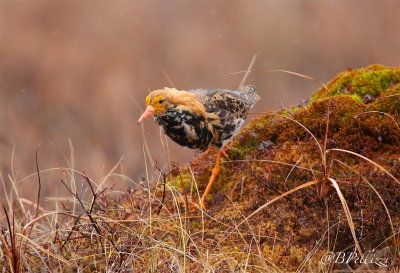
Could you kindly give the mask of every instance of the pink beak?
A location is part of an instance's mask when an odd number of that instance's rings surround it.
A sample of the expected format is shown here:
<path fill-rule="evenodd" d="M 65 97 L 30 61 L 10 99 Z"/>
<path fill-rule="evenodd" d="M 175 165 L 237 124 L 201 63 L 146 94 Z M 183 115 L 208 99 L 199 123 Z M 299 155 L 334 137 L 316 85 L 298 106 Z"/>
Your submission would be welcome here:
<path fill-rule="evenodd" d="M 145 119 L 149 117 L 154 114 L 155 110 L 154 109 L 150 104 L 149 107 L 148 105 L 145 111 L 141 116 L 137 122 L 138 123 L 142 122 Z"/>

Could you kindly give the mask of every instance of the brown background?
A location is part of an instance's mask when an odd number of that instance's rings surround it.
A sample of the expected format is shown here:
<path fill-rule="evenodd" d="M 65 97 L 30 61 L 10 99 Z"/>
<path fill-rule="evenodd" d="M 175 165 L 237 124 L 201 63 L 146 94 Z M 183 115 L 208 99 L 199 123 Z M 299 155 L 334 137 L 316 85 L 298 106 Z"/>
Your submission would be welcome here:
<path fill-rule="evenodd" d="M 246 69 L 253 55 L 260 52 L 255 68 L 284 69 L 306 74 L 325 82 L 349 67 L 355 68 L 375 63 L 398 67 L 400 60 L 400 1 L 133 1 L 56 1 L 0 1 L 0 170 L 3 178 L 8 182 L 8 174 L 21 178 L 35 172 L 34 151 L 40 142 L 40 169 L 67 166 L 70 159 L 69 138 L 74 146 L 74 168 L 87 171 L 90 176 L 99 179 L 124 155 L 123 169 L 117 169 L 137 182 L 145 173 L 141 136 L 136 121 L 141 113 L 132 100 L 137 100 L 144 108 L 144 99 L 149 90 L 171 85 L 171 80 L 178 89 L 208 88 L 217 87 L 235 89 L 241 80 L 240 74 L 223 78 L 223 74 Z M 252 74 L 247 82 L 256 85 L 262 98 L 254 110 L 259 111 L 278 109 L 282 106 L 296 104 L 305 99 L 318 87 L 315 83 L 289 75 L 262 72 Z M 165 166 L 165 155 L 160 141 L 158 129 L 150 119 L 145 122 L 148 141 L 152 154 L 160 166 Z M 194 152 L 170 143 L 172 161 L 183 162 L 191 159 Z M 46 193 L 62 186 L 56 183 L 64 174 L 56 170 L 52 175 L 42 175 Z M 37 181 L 32 178 L 23 182 L 25 193 L 30 198 Z M 13 166 L 11 162 L 13 146 L 15 150 Z"/>

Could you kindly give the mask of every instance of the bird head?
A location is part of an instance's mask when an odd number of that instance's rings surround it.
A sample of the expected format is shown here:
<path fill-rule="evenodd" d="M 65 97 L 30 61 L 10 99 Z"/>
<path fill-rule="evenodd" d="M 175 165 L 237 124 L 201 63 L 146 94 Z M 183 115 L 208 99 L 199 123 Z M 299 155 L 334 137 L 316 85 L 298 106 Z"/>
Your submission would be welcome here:
<path fill-rule="evenodd" d="M 158 90 L 152 91 L 146 98 L 146 109 L 137 122 L 139 123 L 152 115 L 161 116 L 165 114 L 168 110 L 178 109 L 187 110 L 200 115 L 205 116 L 205 111 L 204 107 L 195 97 L 195 95 L 186 91 L 180 91 L 176 89 L 172 88 L 166 88 Z"/>
<path fill-rule="evenodd" d="M 171 107 L 171 104 L 168 92 L 165 92 L 165 90 L 156 90 L 152 92 L 146 97 L 146 104 L 147 108 L 146 109 L 139 119 L 138 122 L 139 123 L 143 120 L 151 116 L 152 115 L 161 115 L 166 112 L 168 107 Z"/>

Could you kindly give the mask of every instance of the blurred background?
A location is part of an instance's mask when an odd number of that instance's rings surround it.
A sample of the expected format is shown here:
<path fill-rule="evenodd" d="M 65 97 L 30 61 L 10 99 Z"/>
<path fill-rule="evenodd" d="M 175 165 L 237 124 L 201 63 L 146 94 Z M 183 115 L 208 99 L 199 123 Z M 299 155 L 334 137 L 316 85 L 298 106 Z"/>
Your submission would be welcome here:
<path fill-rule="evenodd" d="M 21 179 L 35 172 L 35 150 L 40 143 L 39 158 L 40 170 L 71 165 L 78 170 L 85 170 L 89 176 L 98 179 L 104 175 L 124 156 L 123 160 L 117 171 L 137 181 L 146 176 L 142 135 L 136 122 L 141 113 L 134 100 L 143 108 L 146 94 L 151 90 L 174 85 L 177 89 L 218 88 L 236 89 L 243 75 L 221 76 L 228 73 L 246 69 L 255 53 L 259 53 L 254 69 L 285 69 L 309 75 L 323 81 L 327 81 L 343 70 L 378 63 L 389 66 L 400 66 L 400 1 L 150 1 L 2 1 L 0 6 L 0 170 L 2 179 L 7 183 L 10 178 Z M 253 111 L 276 110 L 308 98 L 318 86 L 312 82 L 287 74 L 257 72 L 249 77 L 247 83 L 256 85 L 262 98 Z M 151 118 L 145 121 L 146 138 L 153 158 L 162 169 L 166 167 L 166 155 L 160 140 L 160 131 Z M 193 158 L 194 153 L 169 141 L 172 162 L 186 162 Z M 62 186 L 58 182 L 64 175 L 60 170 L 50 175 L 42 174 L 46 195 Z M 37 183 L 35 176 L 23 181 L 22 194 L 31 199 Z M 134 184 L 117 184 L 122 189 Z"/>

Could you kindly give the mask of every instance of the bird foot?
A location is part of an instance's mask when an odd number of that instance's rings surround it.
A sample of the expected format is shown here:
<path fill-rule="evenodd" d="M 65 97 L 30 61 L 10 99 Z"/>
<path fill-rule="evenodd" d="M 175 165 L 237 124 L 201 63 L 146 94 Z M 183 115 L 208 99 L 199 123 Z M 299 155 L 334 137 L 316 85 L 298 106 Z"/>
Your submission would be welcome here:
<path fill-rule="evenodd" d="M 225 150 L 221 150 L 221 152 L 225 159 L 229 159 L 229 156 Z"/>

